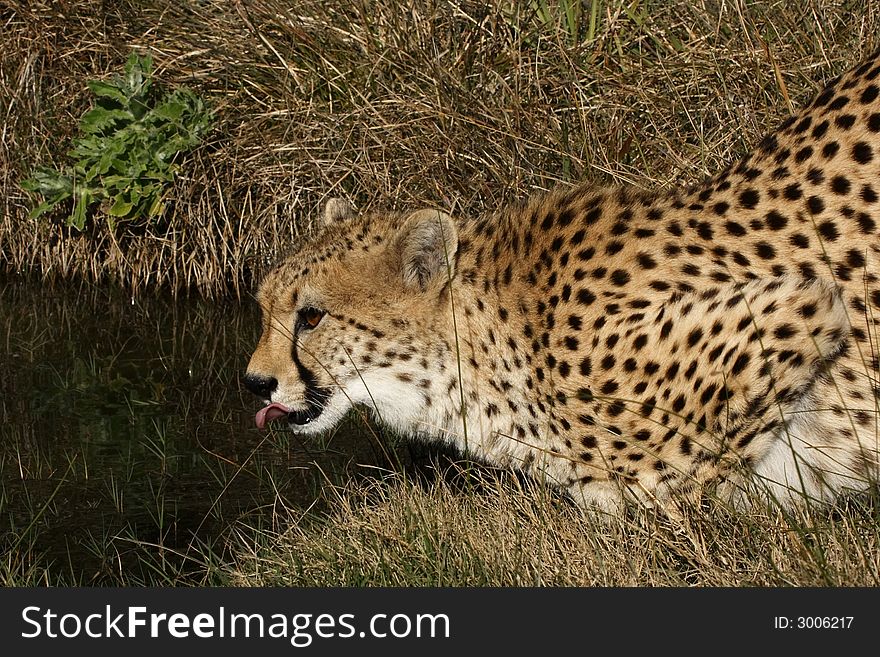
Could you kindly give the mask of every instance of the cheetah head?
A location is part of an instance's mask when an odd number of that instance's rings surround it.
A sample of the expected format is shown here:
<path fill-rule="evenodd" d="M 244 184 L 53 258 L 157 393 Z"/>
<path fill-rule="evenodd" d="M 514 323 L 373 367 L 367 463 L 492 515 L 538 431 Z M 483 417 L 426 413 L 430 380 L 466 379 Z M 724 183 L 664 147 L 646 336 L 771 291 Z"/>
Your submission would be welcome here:
<path fill-rule="evenodd" d="M 432 209 L 410 213 L 357 216 L 346 202 L 334 199 L 326 207 L 322 224 L 261 283 L 257 296 L 262 313 L 262 334 L 251 357 L 243 383 L 266 404 L 255 416 L 259 429 L 274 420 L 286 419 L 291 428 L 302 434 L 316 434 L 333 428 L 354 405 L 369 406 L 382 422 L 400 430 L 417 430 L 425 420 L 425 391 L 439 362 L 449 357 L 448 338 L 451 325 L 450 282 L 454 275 L 458 242 L 456 228 L 449 215 Z"/>

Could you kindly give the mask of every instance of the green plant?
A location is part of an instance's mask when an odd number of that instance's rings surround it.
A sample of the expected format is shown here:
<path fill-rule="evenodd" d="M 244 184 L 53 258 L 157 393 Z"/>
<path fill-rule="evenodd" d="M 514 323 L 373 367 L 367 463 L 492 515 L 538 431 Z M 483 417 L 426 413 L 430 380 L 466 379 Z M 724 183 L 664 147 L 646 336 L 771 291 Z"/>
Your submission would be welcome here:
<path fill-rule="evenodd" d="M 210 127 L 212 117 L 201 98 L 188 88 L 180 87 L 161 94 L 152 81 L 152 58 L 132 52 L 127 61 L 124 74 L 107 81 L 92 80 L 87 83 L 96 98 L 94 104 L 80 119 L 79 132 L 68 155 L 74 163 L 59 170 L 44 167 L 38 169 L 21 186 L 26 190 L 40 194 L 44 198 L 30 213 L 36 218 L 71 198 L 74 204 L 66 223 L 82 231 L 95 205 L 105 215 L 111 231 L 119 220 L 133 223 L 155 221 L 163 212 L 165 195 L 178 169 L 178 156 L 197 145 Z"/>

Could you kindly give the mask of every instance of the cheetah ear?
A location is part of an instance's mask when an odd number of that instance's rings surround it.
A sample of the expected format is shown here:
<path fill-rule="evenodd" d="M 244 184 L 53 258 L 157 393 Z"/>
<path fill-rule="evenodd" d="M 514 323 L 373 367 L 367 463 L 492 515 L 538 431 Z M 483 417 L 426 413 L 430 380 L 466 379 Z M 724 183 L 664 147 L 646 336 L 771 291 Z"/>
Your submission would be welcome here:
<path fill-rule="evenodd" d="M 407 287 L 424 291 L 436 280 L 446 281 L 452 276 L 458 244 L 457 230 L 452 219 L 449 215 L 438 210 L 426 209 L 414 212 L 404 222 L 400 238 L 403 281 Z"/>
<path fill-rule="evenodd" d="M 333 197 L 335 198 L 329 198 L 325 206 L 323 216 L 322 225 L 326 226 L 336 222 L 350 218 L 354 215 L 354 209 L 350 202 L 345 199 Z"/>

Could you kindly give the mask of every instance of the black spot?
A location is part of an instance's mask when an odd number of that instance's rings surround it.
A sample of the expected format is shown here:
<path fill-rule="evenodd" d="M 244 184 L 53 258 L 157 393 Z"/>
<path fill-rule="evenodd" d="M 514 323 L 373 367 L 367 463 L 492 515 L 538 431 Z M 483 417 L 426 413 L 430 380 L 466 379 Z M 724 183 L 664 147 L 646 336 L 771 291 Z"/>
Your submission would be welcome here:
<path fill-rule="evenodd" d="M 835 111 L 841 109 L 849 103 L 849 98 L 845 96 L 839 96 L 832 101 L 828 106 L 828 110 Z"/>
<path fill-rule="evenodd" d="M 630 281 L 630 277 L 629 273 L 622 269 L 618 269 L 611 273 L 610 279 L 612 283 L 618 286 L 624 286 Z"/>
<path fill-rule="evenodd" d="M 818 230 L 821 236 L 826 240 L 830 242 L 836 241 L 839 236 L 839 232 L 835 222 L 828 220 L 818 225 Z"/>
<path fill-rule="evenodd" d="M 833 192 L 840 195 L 844 195 L 849 193 L 851 186 L 849 181 L 846 177 L 842 176 L 835 176 L 831 182 L 831 187 Z"/>
<path fill-rule="evenodd" d="M 742 372 L 743 369 L 747 366 L 750 361 L 750 356 L 746 353 L 741 353 L 736 359 L 733 364 L 731 369 L 731 373 L 735 376 Z"/>
<path fill-rule="evenodd" d="M 777 327 L 774 331 L 774 335 L 777 339 L 784 340 L 788 339 L 797 334 L 797 330 L 791 325 L 786 323 Z"/>
<path fill-rule="evenodd" d="M 824 201 L 820 197 L 816 196 L 810 196 L 807 202 L 807 206 L 811 214 L 819 214 L 824 210 L 825 206 Z"/>
<path fill-rule="evenodd" d="M 797 125 L 792 128 L 792 132 L 795 134 L 803 133 L 805 131 L 810 127 L 812 119 L 810 116 L 805 116 Z"/>
<path fill-rule="evenodd" d="M 638 264 L 644 269 L 652 269 L 656 267 L 656 262 L 649 254 L 639 252 L 636 257 Z"/>
<path fill-rule="evenodd" d="M 648 339 L 645 334 L 640 334 L 634 339 L 633 344 L 634 349 L 638 351 L 642 349 L 647 343 Z"/>
<path fill-rule="evenodd" d="M 852 249 L 847 252 L 847 265 L 852 268 L 861 268 L 865 266 L 866 262 L 863 252 L 857 249 Z"/>
<path fill-rule="evenodd" d="M 878 86 L 874 85 L 870 85 L 863 91 L 859 101 L 863 104 L 867 104 L 872 102 L 877 99 L 878 95 Z"/>
<path fill-rule="evenodd" d="M 723 201 L 717 203 L 713 206 L 713 210 L 715 214 L 720 215 L 718 216 L 725 214 L 729 208 L 729 204 Z"/>
<path fill-rule="evenodd" d="M 689 347 L 693 347 L 699 342 L 703 335 L 703 331 L 698 327 L 690 332 L 687 339 L 687 343 Z"/>
<path fill-rule="evenodd" d="M 616 364 L 616 360 L 612 354 L 608 354 L 602 359 L 601 364 L 602 369 L 607 371 L 613 368 Z"/>
<path fill-rule="evenodd" d="M 766 222 L 769 229 L 776 231 L 780 230 L 786 227 L 789 219 L 775 210 L 772 210 L 766 214 Z"/>
<path fill-rule="evenodd" d="M 876 227 L 876 222 L 866 213 L 859 213 L 857 220 L 859 224 L 861 230 L 863 234 L 872 234 Z"/>
<path fill-rule="evenodd" d="M 608 379 L 610 380 L 605 381 L 601 387 L 600 392 L 606 395 L 612 394 L 618 390 L 619 386 L 617 382 L 612 379 Z"/>
<path fill-rule="evenodd" d="M 580 330 L 582 326 L 582 317 L 575 315 L 570 315 L 568 318 L 568 324 L 572 329 L 576 330 Z"/>
<path fill-rule="evenodd" d="M 854 124 L 856 120 L 855 116 L 851 114 L 845 114 L 838 116 L 835 120 L 835 125 L 843 130 L 849 130 Z"/>
<path fill-rule="evenodd" d="M 772 245 L 765 241 L 760 241 L 755 246 L 755 251 L 757 255 L 761 258 L 766 260 L 773 259 L 776 255 L 775 250 Z"/>
<path fill-rule="evenodd" d="M 607 255 L 614 255 L 622 250 L 624 246 L 622 242 L 613 240 L 608 242 L 606 246 L 605 251 Z"/>
<path fill-rule="evenodd" d="M 567 336 L 564 340 L 565 347 L 575 352 L 578 348 L 579 343 L 578 339 L 573 336 Z"/>
<path fill-rule="evenodd" d="M 819 139 L 825 135 L 829 126 L 829 122 L 826 120 L 821 123 L 817 125 L 813 128 L 812 135 L 813 139 Z"/>
<path fill-rule="evenodd" d="M 830 159 L 834 157 L 839 150 L 839 143 L 835 141 L 831 141 L 824 146 L 822 150 L 823 155 L 826 159 Z"/>
<path fill-rule="evenodd" d="M 771 177 L 774 181 L 777 181 L 785 178 L 790 175 L 789 168 L 782 166 L 778 167 L 772 172 Z M 771 190 L 771 197 L 773 193 Z"/>
<path fill-rule="evenodd" d="M 711 225 L 707 222 L 700 222 L 697 226 L 697 232 L 698 236 L 705 240 L 710 241 L 713 239 L 713 231 Z"/>
<path fill-rule="evenodd" d="M 827 88 L 818 96 L 817 96 L 813 103 L 813 107 L 820 107 L 828 104 L 833 97 L 835 92 L 833 88 Z"/>
<path fill-rule="evenodd" d="M 873 113 L 868 117 L 867 124 L 868 129 L 872 132 L 880 132 L 880 113 Z"/>
<path fill-rule="evenodd" d="M 578 303 L 585 306 L 589 306 L 596 300 L 596 296 L 587 288 L 581 288 L 578 292 L 576 296 Z"/>
<path fill-rule="evenodd" d="M 811 157 L 813 153 L 813 147 L 807 146 L 798 151 L 795 155 L 795 160 L 799 163 L 803 162 Z"/>
<path fill-rule="evenodd" d="M 812 279 L 817 277 L 816 271 L 810 263 L 805 262 L 797 264 L 800 271 L 801 276 L 806 279 Z"/>
<path fill-rule="evenodd" d="M 706 405 L 712 398 L 716 390 L 716 384 L 711 384 L 706 387 L 701 396 L 700 400 L 703 405 Z"/>
<path fill-rule="evenodd" d="M 809 248 L 809 238 L 805 235 L 801 233 L 796 233 L 790 236 L 790 241 L 793 246 L 804 249 Z"/>
<path fill-rule="evenodd" d="M 787 200 L 796 200 L 802 197 L 802 192 L 799 183 L 792 183 L 783 189 L 783 194 Z"/>
<path fill-rule="evenodd" d="M 741 236 L 746 234 L 746 230 L 741 224 L 731 221 L 725 222 L 725 229 L 732 235 L 737 236 Z"/>
<path fill-rule="evenodd" d="M 866 203 L 871 204 L 875 203 L 878 199 L 878 195 L 870 185 L 863 185 L 860 195 L 862 200 Z"/>
<path fill-rule="evenodd" d="M 581 361 L 579 365 L 579 371 L 581 375 L 586 377 L 590 375 L 592 371 L 591 359 L 588 357 L 584 357 Z"/>
<path fill-rule="evenodd" d="M 873 159 L 873 153 L 871 147 L 867 142 L 859 142 L 853 146 L 852 153 L 853 159 L 860 164 L 867 164 Z"/>
<path fill-rule="evenodd" d="M 578 251 L 577 257 L 582 261 L 589 261 L 595 254 L 595 250 L 593 247 L 589 247 L 589 248 Z"/>
<path fill-rule="evenodd" d="M 734 252 L 732 255 L 734 262 L 739 265 L 744 267 L 748 267 L 751 265 L 751 261 L 745 256 L 739 252 Z"/>

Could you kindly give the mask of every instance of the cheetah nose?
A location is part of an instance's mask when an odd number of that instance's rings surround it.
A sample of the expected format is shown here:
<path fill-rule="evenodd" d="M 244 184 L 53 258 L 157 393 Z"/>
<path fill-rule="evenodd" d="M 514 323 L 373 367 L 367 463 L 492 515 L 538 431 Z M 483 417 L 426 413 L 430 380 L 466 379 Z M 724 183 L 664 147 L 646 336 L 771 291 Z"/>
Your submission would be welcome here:
<path fill-rule="evenodd" d="M 263 399 L 269 399 L 273 391 L 277 388 L 278 383 L 277 378 L 248 373 L 243 377 L 243 382 L 245 386 L 250 392 Z"/>

